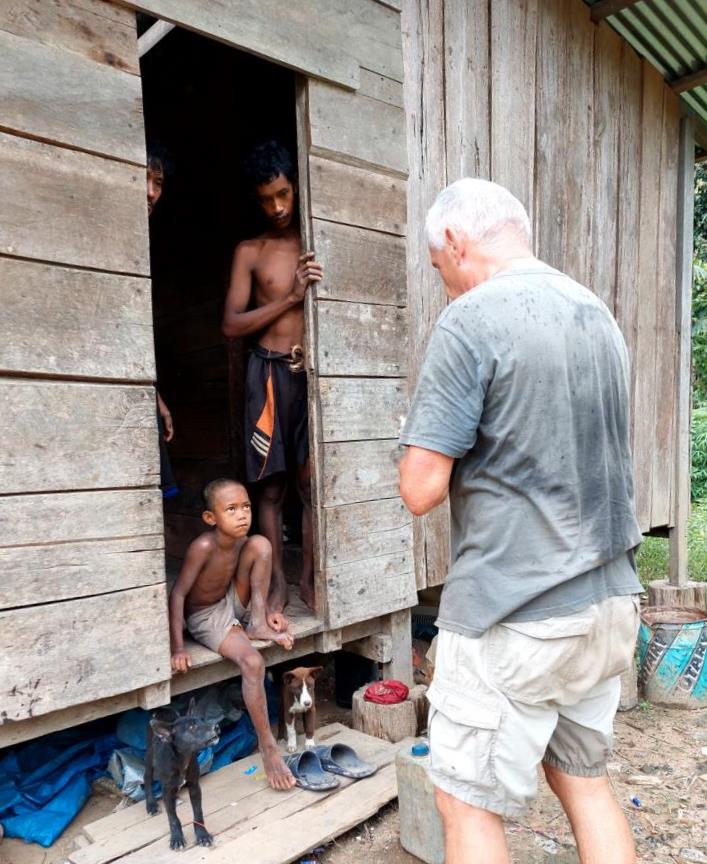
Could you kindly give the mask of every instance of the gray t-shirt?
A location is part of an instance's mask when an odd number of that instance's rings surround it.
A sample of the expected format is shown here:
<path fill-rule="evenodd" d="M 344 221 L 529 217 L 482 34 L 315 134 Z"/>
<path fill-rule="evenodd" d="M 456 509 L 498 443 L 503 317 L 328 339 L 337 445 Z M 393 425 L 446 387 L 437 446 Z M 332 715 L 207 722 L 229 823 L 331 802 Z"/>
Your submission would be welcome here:
<path fill-rule="evenodd" d="M 477 638 L 498 621 L 535 620 L 572 613 L 611 596 L 641 592 L 631 552 L 642 540 L 636 519 L 629 435 L 629 362 L 625 342 L 610 312 L 597 296 L 565 275 L 538 261 L 499 274 L 452 302 L 441 315 L 432 334 L 400 443 L 426 448 L 456 458 L 449 494 L 452 520 L 452 565 L 443 591 L 438 626 Z"/>

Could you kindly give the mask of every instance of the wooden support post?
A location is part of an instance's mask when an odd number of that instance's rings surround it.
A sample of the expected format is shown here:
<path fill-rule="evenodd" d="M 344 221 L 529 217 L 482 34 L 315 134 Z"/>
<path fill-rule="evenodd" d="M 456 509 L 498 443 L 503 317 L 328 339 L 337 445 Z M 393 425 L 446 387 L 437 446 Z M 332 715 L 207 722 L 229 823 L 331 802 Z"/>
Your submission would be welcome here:
<path fill-rule="evenodd" d="M 405 609 L 391 614 L 386 625 L 386 629 L 392 640 L 391 657 L 390 661 L 383 664 L 383 678 L 388 679 L 398 679 L 410 687 L 413 685 L 411 609 Z"/>
<path fill-rule="evenodd" d="M 340 628 L 335 630 L 327 630 L 314 635 L 314 643 L 315 649 L 318 653 L 329 654 L 342 648 L 342 632 Z"/>
<path fill-rule="evenodd" d="M 675 414 L 676 418 L 676 438 L 673 507 L 673 526 L 669 532 L 670 547 L 669 580 L 652 583 L 649 587 L 649 604 L 656 605 L 691 606 L 705 597 L 704 586 L 689 582 L 687 530 L 690 507 L 690 399 L 691 377 L 691 318 L 694 178 L 695 148 L 693 121 L 686 116 L 681 119 L 678 187 L 676 301 L 676 324 L 679 340 L 679 351 L 676 370 L 677 377 Z"/>

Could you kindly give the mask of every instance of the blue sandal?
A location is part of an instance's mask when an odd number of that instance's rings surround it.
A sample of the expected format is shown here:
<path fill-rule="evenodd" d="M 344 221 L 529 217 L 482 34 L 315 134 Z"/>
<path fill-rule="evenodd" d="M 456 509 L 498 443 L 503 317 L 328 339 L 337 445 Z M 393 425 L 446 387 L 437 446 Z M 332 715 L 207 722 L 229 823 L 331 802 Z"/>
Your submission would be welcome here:
<path fill-rule="evenodd" d="M 330 773 L 325 772 L 319 757 L 312 749 L 285 756 L 285 763 L 295 778 L 298 787 L 312 791 L 327 791 L 336 788 L 340 785 L 340 781 Z"/>
<path fill-rule="evenodd" d="M 318 756 L 324 771 L 355 779 L 360 779 L 370 776 L 376 772 L 377 767 L 360 759 L 354 750 L 346 744 L 337 743 L 332 745 L 318 745 L 312 751 Z"/>

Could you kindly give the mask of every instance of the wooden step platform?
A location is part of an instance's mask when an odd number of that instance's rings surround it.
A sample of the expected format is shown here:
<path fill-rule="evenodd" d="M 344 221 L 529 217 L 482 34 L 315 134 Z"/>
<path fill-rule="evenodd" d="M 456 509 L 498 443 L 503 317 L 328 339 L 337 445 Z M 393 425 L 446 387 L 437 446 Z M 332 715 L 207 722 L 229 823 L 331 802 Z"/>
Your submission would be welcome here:
<path fill-rule="evenodd" d="M 316 743 L 345 743 L 353 747 L 362 758 L 380 767 L 374 776 L 355 782 L 342 777 L 340 787 L 329 793 L 315 793 L 296 788 L 287 792 L 278 792 L 268 787 L 259 754 L 253 754 L 202 778 L 204 822 L 216 840 L 211 848 L 196 847 L 192 825 L 192 813 L 186 790 L 182 790 L 177 811 L 187 840 L 187 848 L 177 854 L 169 848 L 167 818 L 162 805 L 159 815 L 149 817 L 143 801 L 85 826 L 84 833 L 89 843 L 68 857 L 70 864 L 109 864 L 116 861 L 131 864 L 187 864 L 229 864 L 239 861 L 261 864 L 288 864 L 366 820 L 397 795 L 394 759 L 402 744 L 395 745 L 350 729 L 340 724 L 332 724 L 316 731 Z"/>

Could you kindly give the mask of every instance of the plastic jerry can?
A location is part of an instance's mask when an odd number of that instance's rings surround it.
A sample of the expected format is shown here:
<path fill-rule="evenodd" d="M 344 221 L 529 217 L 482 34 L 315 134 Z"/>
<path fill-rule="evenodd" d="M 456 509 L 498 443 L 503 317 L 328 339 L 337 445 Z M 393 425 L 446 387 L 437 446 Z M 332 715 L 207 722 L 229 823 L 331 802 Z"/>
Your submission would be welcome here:
<path fill-rule="evenodd" d="M 428 864 L 444 864 L 444 835 L 441 820 L 436 807 L 434 788 L 428 776 L 429 760 L 429 746 L 426 740 L 418 739 L 411 747 L 409 744 L 399 751 L 396 758 L 400 827 L 400 842 L 404 849 Z"/>

